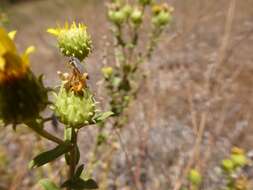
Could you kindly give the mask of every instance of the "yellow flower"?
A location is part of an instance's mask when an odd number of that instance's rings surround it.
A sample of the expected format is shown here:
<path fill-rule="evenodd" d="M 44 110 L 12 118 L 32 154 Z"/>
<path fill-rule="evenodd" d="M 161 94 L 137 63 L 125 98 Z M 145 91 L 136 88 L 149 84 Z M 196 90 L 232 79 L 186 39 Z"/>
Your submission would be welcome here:
<path fill-rule="evenodd" d="M 34 51 L 34 47 L 30 46 L 32 47 L 27 48 L 27 49 L 24 54 L 20 55 L 18 53 L 15 45 L 12 39 L 15 37 L 16 32 L 14 31 L 9 33 L 9 34 L 2 28 L 0 28 L 0 84 L 3 84 L 4 82 L 11 81 L 17 78 L 20 78 L 25 75 L 29 67 L 29 54 Z"/>
<path fill-rule="evenodd" d="M 90 37 L 87 32 L 86 27 L 85 25 L 80 23 L 78 24 L 77 25 L 74 21 L 70 26 L 67 22 L 64 27 L 50 28 L 46 31 L 49 33 L 57 37 L 58 43 L 59 48 L 63 55 L 68 57 L 72 57 L 72 56 L 77 58 L 81 61 L 88 56 L 88 55 L 91 51 L 91 41 Z"/>
<path fill-rule="evenodd" d="M 47 32 L 56 36 L 59 36 L 60 34 L 72 29 L 74 30 L 77 29 L 86 30 L 86 26 L 84 24 L 78 23 L 77 25 L 74 21 L 70 26 L 69 23 L 65 22 L 65 23 L 64 27 L 57 26 L 59 27 L 55 28 L 49 28 L 47 31 Z"/>

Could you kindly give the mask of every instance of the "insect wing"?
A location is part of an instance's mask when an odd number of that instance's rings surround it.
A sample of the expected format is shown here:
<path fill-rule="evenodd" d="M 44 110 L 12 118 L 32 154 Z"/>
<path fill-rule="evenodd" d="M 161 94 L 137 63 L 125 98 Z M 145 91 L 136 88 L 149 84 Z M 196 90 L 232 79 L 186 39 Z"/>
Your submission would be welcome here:
<path fill-rule="evenodd" d="M 84 68 L 80 61 L 76 58 L 72 57 L 70 60 L 71 67 L 72 65 L 79 73 L 83 73 L 84 72 Z"/>

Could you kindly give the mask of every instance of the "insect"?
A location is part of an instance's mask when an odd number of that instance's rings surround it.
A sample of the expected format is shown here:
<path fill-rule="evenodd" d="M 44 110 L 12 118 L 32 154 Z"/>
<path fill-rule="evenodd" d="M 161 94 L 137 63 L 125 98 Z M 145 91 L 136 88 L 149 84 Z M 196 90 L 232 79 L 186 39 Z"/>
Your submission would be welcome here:
<path fill-rule="evenodd" d="M 76 57 L 71 57 L 68 63 L 70 64 L 75 71 L 81 74 L 84 73 L 84 69 L 79 59 L 75 58 Z"/>
<path fill-rule="evenodd" d="M 84 72 L 84 69 L 81 63 L 77 58 L 73 57 L 71 57 L 68 63 L 72 68 L 72 72 L 71 74 L 65 73 L 60 73 L 60 77 L 64 80 L 62 81 L 66 81 L 65 86 L 68 89 L 75 92 L 75 93 L 82 94 L 82 90 L 87 87 L 87 80 L 89 79 L 88 74 Z"/>

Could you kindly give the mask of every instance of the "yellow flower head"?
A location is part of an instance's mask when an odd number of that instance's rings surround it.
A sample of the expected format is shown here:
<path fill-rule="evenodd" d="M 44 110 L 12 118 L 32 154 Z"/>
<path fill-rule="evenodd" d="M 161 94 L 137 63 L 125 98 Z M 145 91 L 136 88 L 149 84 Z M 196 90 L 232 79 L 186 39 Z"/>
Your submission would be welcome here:
<path fill-rule="evenodd" d="M 233 147 L 231 150 L 232 155 L 233 154 L 238 154 L 236 155 L 240 154 L 238 155 L 244 155 L 245 153 L 244 149 L 237 147 Z"/>
<path fill-rule="evenodd" d="M 164 4 L 154 4 L 152 7 L 152 11 L 154 15 L 156 15 L 163 11 L 172 13 L 174 11 L 174 7 L 171 6 L 166 3 L 162 3 Z"/>
<path fill-rule="evenodd" d="M 2 84 L 5 82 L 14 80 L 18 78 L 20 78 L 26 74 L 27 70 L 29 67 L 29 54 L 34 51 L 34 47 L 30 47 L 26 50 L 24 54 L 20 55 L 18 53 L 15 45 L 13 41 L 13 39 L 15 36 L 16 32 L 14 31 L 9 33 L 9 34 L 2 28 L 0 28 L 0 84 Z"/>
<path fill-rule="evenodd" d="M 68 57 L 72 56 L 77 58 L 81 61 L 85 58 L 87 57 L 91 50 L 91 41 L 90 37 L 87 32 L 86 27 L 85 25 L 80 23 L 78 24 L 77 25 L 74 21 L 70 26 L 67 22 L 64 27 L 52 28 L 48 29 L 47 32 L 56 36 L 58 41 L 58 45 L 62 54 Z"/>

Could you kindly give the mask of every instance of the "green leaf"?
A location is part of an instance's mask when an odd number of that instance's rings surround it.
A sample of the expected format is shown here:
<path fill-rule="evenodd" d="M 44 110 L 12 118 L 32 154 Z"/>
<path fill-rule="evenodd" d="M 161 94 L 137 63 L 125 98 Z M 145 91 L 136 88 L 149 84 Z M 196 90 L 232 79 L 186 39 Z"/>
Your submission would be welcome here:
<path fill-rule="evenodd" d="M 39 183 L 44 189 L 45 190 L 59 190 L 61 189 L 57 187 L 53 182 L 48 179 L 43 179 L 39 181 Z"/>
<path fill-rule="evenodd" d="M 98 123 L 104 121 L 111 116 L 115 114 L 114 113 L 110 111 L 106 112 L 103 112 L 99 113 L 94 116 L 94 120 L 97 121 L 94 123 Z"/>
<path fill-rule="evenodd" d="M 64 143 L 59 145 L 55 148 L 51 150 L 44 152 L 35 157 L 29 164 L 29 168 L 36 168 L 48 163 L 54 160 L 64 154 L 71 150 L 71 145 L 68 141 Z"/>
<path fill-rule="evenodd" d="M 67 180 L 67 181 L 63 183 L 61 187 L 65 187 L 74 189 L 75 190 L 93 189 L 97 189 L 98 187 L 97 183 L 92 179 L 84 180 L 80 178 L 75 179 Z"/>
<path fill-rule="evenodd" d="M 77 168 L 77 169 L 75 173 L 74 178 L 79 178 L 81 175 L 84 168 L 84 164 L 83 164 L 81 165 Z"/>

